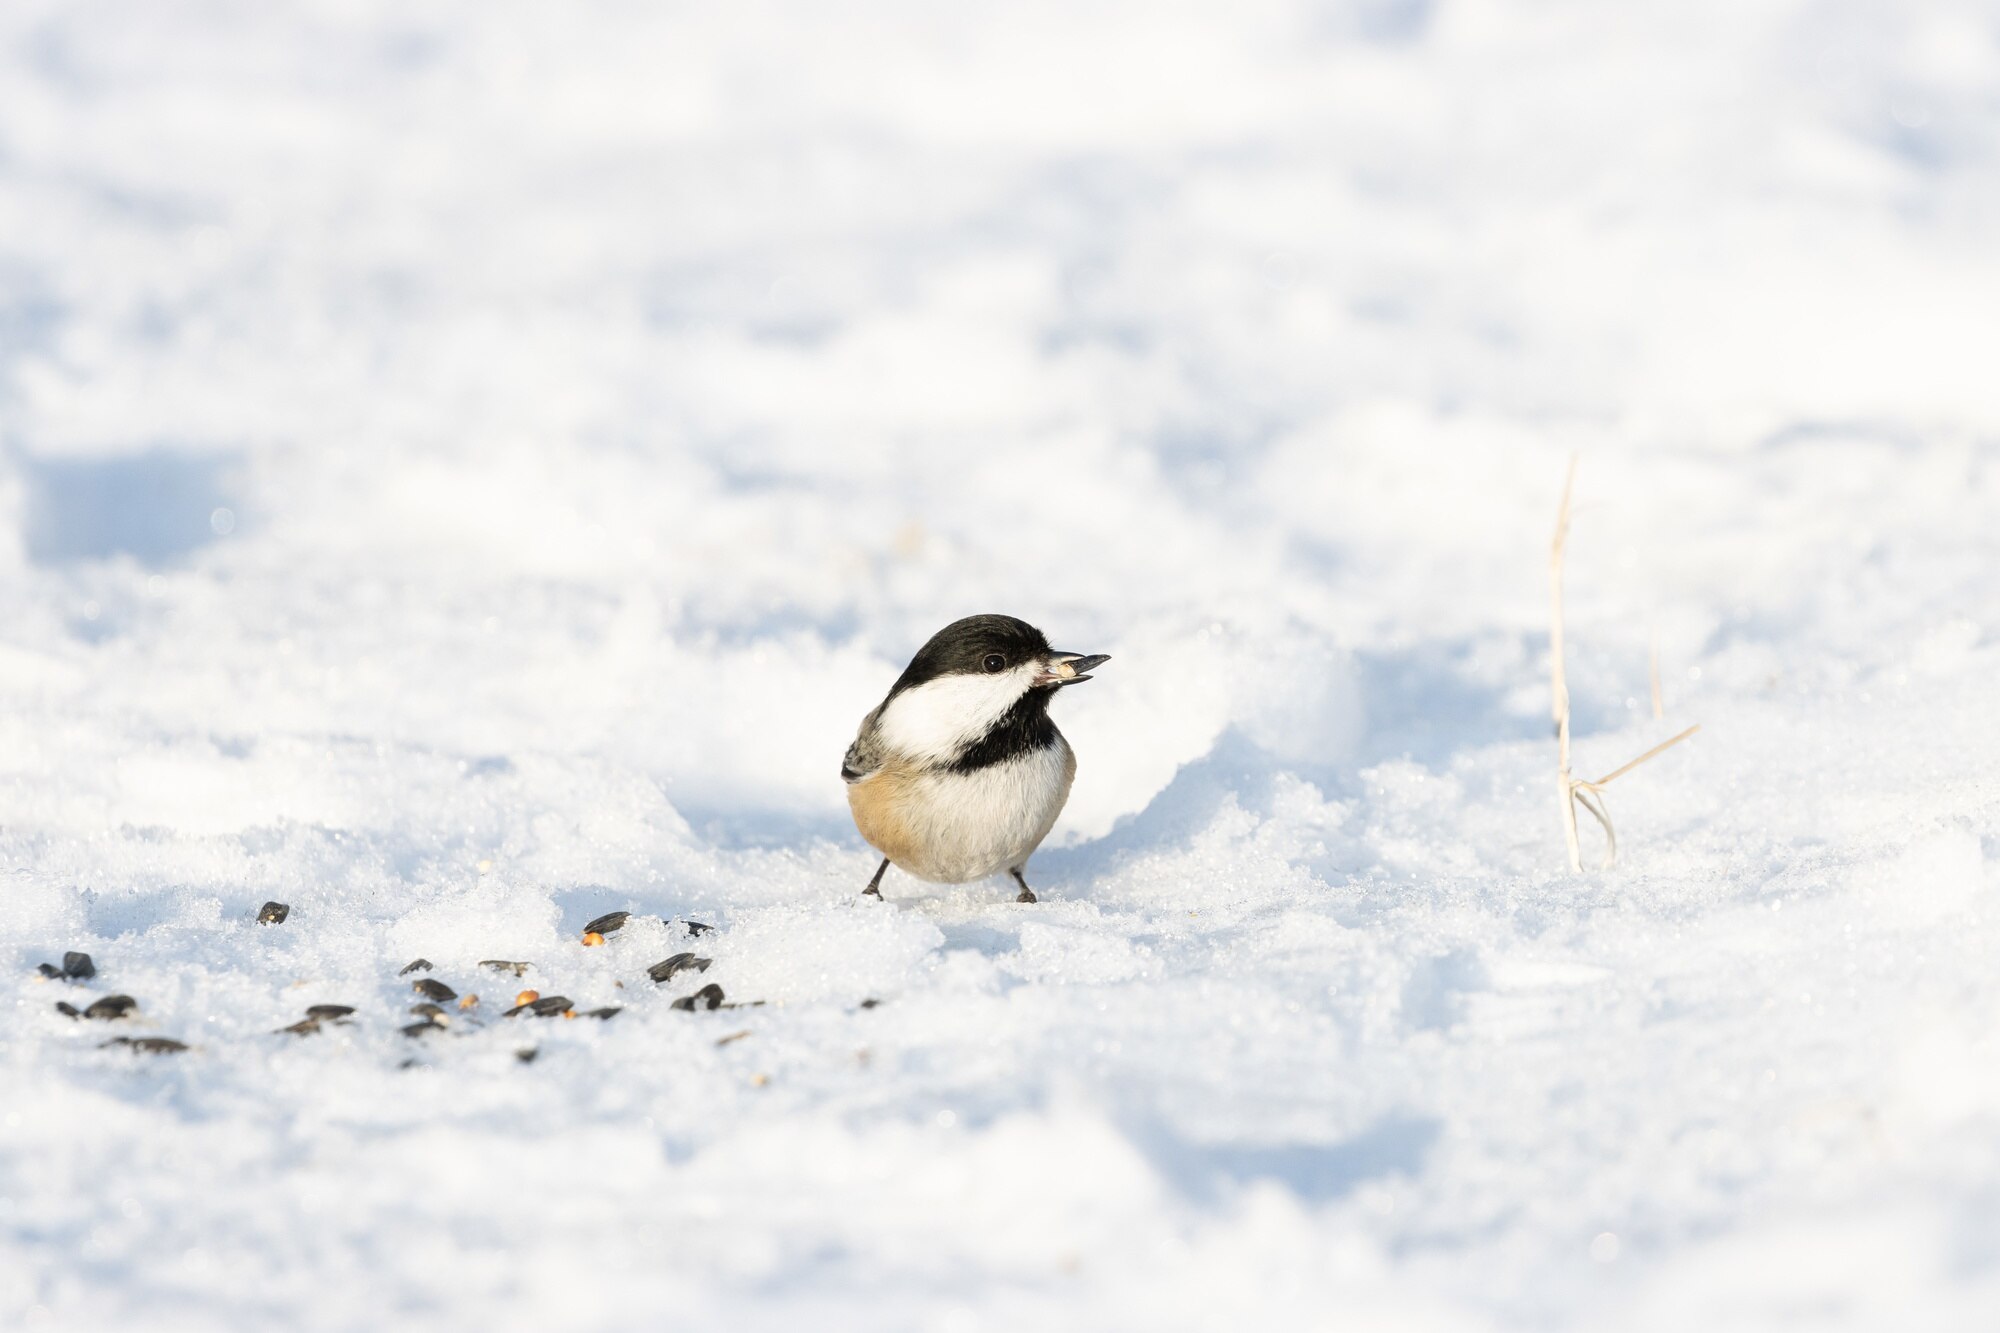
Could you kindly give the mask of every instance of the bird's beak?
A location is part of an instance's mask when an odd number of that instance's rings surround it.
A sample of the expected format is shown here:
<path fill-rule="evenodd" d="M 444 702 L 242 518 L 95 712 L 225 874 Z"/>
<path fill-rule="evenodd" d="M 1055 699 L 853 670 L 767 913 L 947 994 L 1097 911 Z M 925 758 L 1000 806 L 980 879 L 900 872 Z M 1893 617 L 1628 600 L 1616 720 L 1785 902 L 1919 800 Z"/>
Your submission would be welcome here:
<path fill-rule="evenodd" d="M 1087 655 L 1059 652 L 1050 655 L 1041 671 L 1035 677 L 1034 684 L 1038 686 L 1058 687 L 1080 683 L 1091 678 L 1087 673 L 1109 661 L 1109 655 Z"/>

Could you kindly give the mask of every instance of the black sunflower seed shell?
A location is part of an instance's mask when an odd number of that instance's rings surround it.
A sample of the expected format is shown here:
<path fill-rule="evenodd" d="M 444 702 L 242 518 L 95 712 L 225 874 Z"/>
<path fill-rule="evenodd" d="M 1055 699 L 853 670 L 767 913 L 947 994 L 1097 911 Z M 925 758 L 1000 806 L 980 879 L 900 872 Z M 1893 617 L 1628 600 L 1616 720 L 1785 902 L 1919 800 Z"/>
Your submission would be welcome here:
<path fill-rule="evenodd" d="M 65 1001 L 58 1001 L 55 1005 L 57 1011 L 73 1019 L 82 1018 L 82 1012 L 75 1006 Z"/>
<path fill-rule="evenodd" d="M 607 1020 L 623 1010 L 621 1006 L 607 1006 L 581 1012 L 579 1016 L 603 1020 Z"/>
<path fill-rule="evenodd" d="M 401 1031 L 407 1037 L 417 1037 L 427 1033 L 445 1030 L 444 1025 L 429 1021 L 422 1021 L 402 1027 Z"/>
<path fill-rule="evenodd" d="M 683 971 L 706 971 L 711 964 L 711 959 L 697 956 L 691 952 L 684 952 L 670 957 L 648 968 L 648 975 L 657 984 L 664 983 Z"/>
<path fill-rule="evenodd" d="M 320 1031 L 321 1023 L 319 1019 L 308 1017 L 278 1030 L 279 1034 L 310 1035 Z"/>
<path fill-rule="evenodd" d="M 398 972 L 398 976 L 403 976 L 415 971 L 431 971 L 434 965 L 427 959 L 420 957 L 407 964 Z"/>
<path fill-rule="evenodd" d="M 62 974 L 71 979 L 88 979 L 96 974 L 94 963 L 89 954 L 81 951 L 66 951 L 63 958 Z"/>
<path fill-rule="evenodd" d="M 426 1002 L 413 1005 L 407 1012 L 425 1018 L 435 1020 L 446 1015 L 446 1011 L 438 1005 Z"/>
<path fill-rule="evenodd" d="M 518 977 L 523 975 L 532 967 L 532 963 L 525 961 L 516 961 L 493 959 L 479 961 L 478 967 L 492 969 L 496 971 L 509 972 Z"/>
<path fill-rule="evenodd" d="M 355 1009 L 351 1006 L 336 1004 L 317 1004 L 308 1007 L 305 1012 L 308 1018 L 319 1020 L 339 1019 L 352 1014 Z"/>
<path fill-rule="evenodd" d="M 189 1049 L 186 1044 L 175 1039 L 163 1037 L 117 1037 L 100 1044 L 101 1047 L 124 1046 L 137 1053 L 161 1054 L 181 1052 Z"/>
<path fill-rule="evenodd" d="M 672 1003 L 672 1009 L 684 1011 L 714 1010 L 722 1006 L 724 993 L 720 985 L 709 983 L 690 995 L 679 998 Z"/>
<path fill-rule="evenodd" d="M 515 1006 L 503 1012 L 503 1017 L 511 1017 L 524 1013 L 528 1013 L 534 1016 L 545 1017 L 561 1014 L 573 1007 L 573 1002 L 566 996 L 558 995 L 540 998 Z"/>
<path fill-rule="evenodd" d="M 45 979 L 62 979 L 66 975 L 61 968 L 46 962 L 38 964 L 38 971 Z"/>
<path fill-rule="evenodd" d="M 615 932 L 623 927 L 631 915 L 630 911 L 614 911 L 594 919 L 585 926 L 584 933 L 596 933 L 603 935 Z"/>
<path fill-rule="evenodd" d="M 289 905 L 275 901 L 267 901 L 259 910 L 256 919 L 260 924 L 281 924 L 287 919 L 290 909 Z"/>
<path fill-rule="evenodd" d="M 138 1004 L 132 997 L 124 995 L 111 995 L 96 1001 L 83 1011 L 83 1017 L 88 1019 L 107 1020 L 124 1018 Z"/>
<path fill-rule="evenodd" d="M 412 990 L 431 1000 L 441 1002 L 457 999 L 457 992 L 447 985 L 431 978 L 422 978 L 412 983 Z"/>

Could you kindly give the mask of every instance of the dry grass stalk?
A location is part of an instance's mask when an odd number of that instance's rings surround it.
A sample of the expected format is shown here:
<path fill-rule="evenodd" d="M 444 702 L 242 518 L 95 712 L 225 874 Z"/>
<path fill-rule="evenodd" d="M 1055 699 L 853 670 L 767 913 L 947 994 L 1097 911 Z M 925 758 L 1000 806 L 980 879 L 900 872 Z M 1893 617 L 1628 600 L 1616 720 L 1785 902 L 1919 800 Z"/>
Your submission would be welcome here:
<path fill-rule="evenodd" d="M 1552 608 L 1550 637 L 1553 717 L 1559 746 L 1558 790 L 1571 869 L 1579 874 L 1583 870 L 1576 810 L 1579 804 L 1593 816 L 1603 829 L 1608 843 L 1601 867 L 1609 869 L 1616 861 L 1617 838 L 1601 793 L 1608 784 L 1699 731 L 1697 723 L 1594 782 L 1574 777 L 1571 767 L 1571 723 L 1564 648 L 1563 585 L 1565 554 L 1577 457 L 1571 456 L 1551 550 L 1550 573 Z M 1662 712 L 1655 645 L 1653 673 L 1656 717 Z"/>

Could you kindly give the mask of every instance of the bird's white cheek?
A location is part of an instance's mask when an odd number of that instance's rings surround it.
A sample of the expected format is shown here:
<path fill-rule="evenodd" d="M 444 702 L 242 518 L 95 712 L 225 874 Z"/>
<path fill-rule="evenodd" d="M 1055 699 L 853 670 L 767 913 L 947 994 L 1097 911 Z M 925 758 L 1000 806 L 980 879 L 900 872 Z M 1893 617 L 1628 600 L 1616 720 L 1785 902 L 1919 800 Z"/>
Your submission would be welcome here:
<path fill-rule="evenodd" d="M 885 709 L 878 723 L 881 737 L 892 750 L 920 761 L 947 762 L 961 750 L 982 737 L 1031 686 L 1034 667 L 1026 664 L 1009 672 L 945 676 L 902 692 Z"/>

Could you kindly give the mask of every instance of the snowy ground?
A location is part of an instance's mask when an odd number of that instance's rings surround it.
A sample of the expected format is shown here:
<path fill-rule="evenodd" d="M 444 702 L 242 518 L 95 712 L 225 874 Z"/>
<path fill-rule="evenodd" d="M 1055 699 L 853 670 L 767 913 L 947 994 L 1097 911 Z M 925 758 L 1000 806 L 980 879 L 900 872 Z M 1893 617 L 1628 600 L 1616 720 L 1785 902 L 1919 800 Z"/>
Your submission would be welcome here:
<path fill-rule="evenodd" d="M 2000 1305 L 2000 395 L 2000 3 L 1752 0 L 736 5 L 8 0 L 0 38 L 0 1327 L 367 1329 L 1987 1329 Z M 835 768 L 853 726 L 931 629 L 976 610 L 1013 611 L 1113 663 L 1057 710 L 1083 761 L 1072 809 L 1035 865 L 1038 907 L 996 884 L 856 901 L 873 861 L 850 829 Z M 1624 857 L 1610 874 L 1565 874 L 1548 721 L 1544 552 L 1567 456 L 1582 454 L 1569 599 L 1580 769 L 1595 776 L 1694 720 L 1703 734 L 1611 788 Z M 710 922 L 708 980 L 761 1008 L 679 1013 L 643 969 L 687 945 L 661 916 Z M 416 955 L 485 1017 L 406 1039 Z M 624 1010 L 608 1022 L 498 1017 L 519 985 Z M 125 1023 L 71 1021 L 53 1007 L 121 992 L 141 1005 Z M 356 1005 L 352 1027 L 272 1035 L 319 1002 Z M 40 978 L 70 948 L 97 960 L 86 985 Z M 613 908 L 642 914 L 596 950 L 578 932 Z M 180 1038 L 176 1056 L 98 1047 L 113 1034 Z M 1657 636 L 1667 717 L 1650 716 L 1646 659 Z M 492 956 L 533 961 L 521 982 L 475 968 Z"/>

